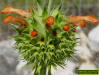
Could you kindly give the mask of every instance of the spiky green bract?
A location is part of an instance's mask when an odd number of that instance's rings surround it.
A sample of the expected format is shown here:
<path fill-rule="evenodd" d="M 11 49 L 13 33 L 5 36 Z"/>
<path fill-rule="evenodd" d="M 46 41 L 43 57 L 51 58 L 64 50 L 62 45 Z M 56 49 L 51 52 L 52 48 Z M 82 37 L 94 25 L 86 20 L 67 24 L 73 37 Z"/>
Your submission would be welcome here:
<path fill-rule="evenodd" d="M 61 11 L 61 5 L 57 8 L 50 11 L 50 7 L 48 10 L 46 7 L 43 9 L 38 5 L 38 11 L 34 10 L 33 11 L 33 12 L 27 20 L 28 24 L 27 28 L 25 28 L 17 29 L 19 28 L 15 26 L 15 29 L 22 34 L 17 34 L 14 38 L 16 41 L 16 49 L 20 51 L 19 52 L 23 58 L 27 61 L 27 64 L 32 64 L 32 69 L 36 71 L 35 72 L 34 75 L 51 75 L 51 67 L 54 67 L 52 68 L 57 69 L 57 65 L 58 66 L 64 67 L 65 63 L 65 61 L 71 58 L 75 51 L 74 47 L 76 46 L 77 41 L 75 37 L 76 32 L 72 32 L 72 30 L 74 27 L 75 26 L 70 26 L 70 29 L 68 31 L 64 31 L 63 28 L 64 25 L 68 23 L 65 16 Z M 55 20 L 54 26 L 53 24 L 49 29 L 46 26 L 45 19 L 49 17 L 49 16 L 53 16 Z M 35 30 L 39 33 L 38 34 L 36 37 L 32 37 L 30 34 L 31 30 L 32 31 Z M 53 34 L 53 31 L 56 32 L 56 35 Z M 44 41 L 41 40 L 43 37 Z M 46 73 L 47 71 L 48 69 L 48 73 Z"/>

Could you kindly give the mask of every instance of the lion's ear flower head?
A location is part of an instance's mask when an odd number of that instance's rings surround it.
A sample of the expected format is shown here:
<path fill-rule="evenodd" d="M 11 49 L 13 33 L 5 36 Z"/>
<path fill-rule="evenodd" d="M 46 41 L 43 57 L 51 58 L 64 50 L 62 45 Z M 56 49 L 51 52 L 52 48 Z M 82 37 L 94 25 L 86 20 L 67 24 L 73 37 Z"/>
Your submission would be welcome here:
<path fill-rule="evenodd" d="M 75 29 L 79 26 L 84 27 L 86 27 L 87 23 L 97 24 L 99 23 L 99 19 L 98 21 L 95 16 L 91 15 L 85 16 L 72 16 L 68 17 L 63 14 L 61 10 L 61 6 L 58 7 L 53 10 L 51 10 L 51 6 L 49 2 L 48 8 L 45 8 L 48 6 L 46 5 L 43 10 L 38 3 L 37 7 L 38 7 L 36 11 L 35 7 L 29 8 L 29 12 L 23 11 L 25 10 L 15 8 L 10 6 L 8 6 L 2 9 L 0 13 L 2 14 L 6 14 L 15 13 L 20 15 L 24 17 L 24 18 L 16 16 L 9 15 L 5 17 L 3 22 L 6 24 L 9 23 L 15 22 L 19 24 L 19 26 L 16 24 L 13 25 L 13 26 L 17 32 L 18 30 L 18 34 L 15 35 L 14 38 L 16 42 L 15 47 L 19 52 L 24 59 L 25 60 L 27 61 L 27 64 L 32 64 L 32 69 L 36 71 L 35 72 L 34 75 L 38 75 L 37 74 L 41 75 L 46 75 L 46 73 L 44 74 L 48 68 L 48 72 L 51 75 L 51 67 L 57 68 L 57 65 L 63 67 L 64 67 L 65 61 L 66 60 L 71 58 L 75 52 L 76 51 L 74 48 L 78 42 L 76 37 L 75 36 L 77 29 Z M 50 3 L 51 0 L 49 0 Z"/>

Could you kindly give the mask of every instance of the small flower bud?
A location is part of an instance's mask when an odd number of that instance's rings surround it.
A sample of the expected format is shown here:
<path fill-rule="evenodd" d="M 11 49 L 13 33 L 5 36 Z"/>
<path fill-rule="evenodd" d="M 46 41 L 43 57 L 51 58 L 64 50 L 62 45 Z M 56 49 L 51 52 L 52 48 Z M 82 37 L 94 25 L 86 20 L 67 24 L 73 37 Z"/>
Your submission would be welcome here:
<path fill-rule="evenodd" d="M 38 35 L 37 31 L 32 31 L 31 34 L 32 37 L 34 37 Z"/>
<path fill-rule="evenodd" d="M 64 31 L 68 31 L 70 27 L 68 26 L 70 25 L 66 25 L 63 27 Z"/>

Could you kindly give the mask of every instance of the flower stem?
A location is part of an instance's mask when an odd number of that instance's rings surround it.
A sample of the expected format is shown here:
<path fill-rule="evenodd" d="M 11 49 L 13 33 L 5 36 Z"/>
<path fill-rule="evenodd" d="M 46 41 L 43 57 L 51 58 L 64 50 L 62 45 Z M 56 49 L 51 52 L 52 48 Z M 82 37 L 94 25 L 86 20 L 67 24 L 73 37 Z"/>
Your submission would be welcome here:
<path fill-rule="evenodd" d="M 47 67 L 45 66 L 44 65 L 40 71 L 40 75 L 46 75 L 46 73 L 47 69 L 46 71 Z"/>
<path fill-rule="evenodd" d="M 51 75 L 51 65 L 48 70 L 48 75 Z"/>

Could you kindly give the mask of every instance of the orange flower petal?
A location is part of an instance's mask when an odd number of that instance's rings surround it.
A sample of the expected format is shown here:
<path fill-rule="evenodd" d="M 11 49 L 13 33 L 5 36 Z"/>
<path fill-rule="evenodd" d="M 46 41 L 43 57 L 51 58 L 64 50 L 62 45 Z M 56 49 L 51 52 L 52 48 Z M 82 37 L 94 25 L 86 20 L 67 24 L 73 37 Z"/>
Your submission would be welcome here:
<path fill-rule="evenodd" d="M 29 17 L 29 14 L 23 10 L 21 9 L 17 9 L 10 6 L 8 6 L 6 7 L 1 10 L 1 14 L 5 14 L 12 13 L 16 13 L 21 15 L 25 17 Z"/>
<path fill-rule="evenodd" d="M 6 23 L 16 22 L 20 23 L 21 26 L 25 26 L 26 27 L 27 26 L 27 22 L 22 18 L 18 17 L 15 17 L 10 15 L 6 17 L 5 18 L 3 22 Z"/>

